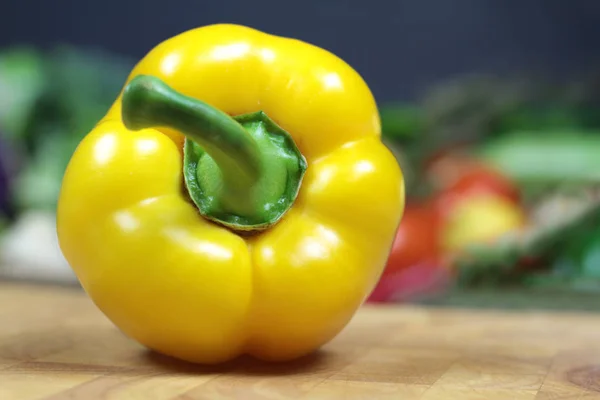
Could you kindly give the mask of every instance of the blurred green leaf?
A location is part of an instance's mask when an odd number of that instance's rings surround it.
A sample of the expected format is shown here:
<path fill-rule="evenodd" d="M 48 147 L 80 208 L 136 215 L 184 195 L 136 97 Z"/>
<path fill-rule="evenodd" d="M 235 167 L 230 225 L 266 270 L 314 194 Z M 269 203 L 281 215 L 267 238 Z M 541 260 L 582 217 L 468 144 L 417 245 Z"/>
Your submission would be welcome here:
<path fill-rule="evenodd" d="M 423 132 L 425 124 L 424 118 L 421 108 L 414 105 L 397 103 L 395 104 L 388 104 L 380 109 L 380 113 L 382 126 L 382 133 L 384 137 L 396 139 L 415 139 Z"/>
<path fill-rule="evenodd" d="M 600 132 L 574 131 L 516 132 L 482 143 L 476 151 L 477 156 L 494 165 L 512 178 L 524 184 L 533 183 L 558 183 L 562 182 L 593 183 L 600 182 Z"/>
<path fill-rule="evenodd" d="M 81 140 L 105 114 L 116 99 L 134 63 L 128 59 L 93 49 L 81 49 L 63 46 L 56 49 L 50 53 L 45 61 L 48 83 L 36 101 L 27 121 L 22 137 L 29 152 L 29 159 L 25 167 L 16 179 L 15 190 L 16 205 L 21 209 L 55 209 L 63 175 L 69 160 Z"/>
<path fill-rule="evenodd" d="M 46 139 L 41 139 L 40 146 L 35 156 L 25 166 L 14 182 L 14 194 L 16 203 L 20 209 L 34 209 L 55 210 L 63 176 L 71 156 L 78 142 L 76 137 L 53 132 L 49 126 Z"/>
<path fill-rule="evenodd" d="M 43 58 L 41 54 L 31 48 L 16 48 L 6 50 L 0 54 L 0 124 L 3 134 L 10 139 L 20 138 L 26 125 L 29 114 L 37 99 L 45 88 L 46 80 Z"/>
<path fill-rule="evenodd" d="M 521 131 L 531 132 L 583 129 L 587 127 L 587 117 L 582 110 L 575 107 L 557 106 L 550 106 L 536 107 L 528 105 L 523 105 L 501 116 L 495 123 L 493 129 L 497 133 L 512 133 Z"/>
<path fill-rule="evenodd" d="M 47 60 L 47 74 L 49 78 L 49 83 L 36 105 L 26 130 L 26 136 L 30 148 L 35 149 L 40 142 L 38 137 L 49 134 L 44 125 L 60 126 L 60 129 L 52 129 L 53 134 L 74 136 L 82 139 L 104 115 L 117 97 L 134 63 L 128 59 L 97 50 L 89 49 L 81 49 L 62 46 L 49 53 Z"/>

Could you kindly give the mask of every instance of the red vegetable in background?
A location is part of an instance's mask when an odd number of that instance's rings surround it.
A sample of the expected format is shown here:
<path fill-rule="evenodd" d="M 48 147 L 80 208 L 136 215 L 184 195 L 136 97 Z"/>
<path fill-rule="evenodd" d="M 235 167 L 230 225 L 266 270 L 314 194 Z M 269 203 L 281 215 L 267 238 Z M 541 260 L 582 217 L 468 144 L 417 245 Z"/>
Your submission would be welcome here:
<path fill-rule="evenodd" d="M 395 271 L 404 269 L 410 266 L 425 260 L 433 260 L 439 256 L 439 248 L 438 217 L 434 208 L 428 203 L 422 204 L 407 204 L 403 217 L 397 232 L 391 253 L 389 257 L 385 273 L 391 273 Z"/>
<path fill-rule="evenodd" d="M 490 242 L 507 233 L 520 228 L 525 224 L 525 214 L 520 202 L 520 195 L 519 188 L 499 171 L 479 161 L 467 158 L 454 161 L 461 165 L 460 171 L 435 197 L 435 206 L 440 217 L 441 246 L 444 252 L 452 252 L 457 251 L 472 243 Z"/>
<path fill-rule="evenodd" d="M 419 263 L 408 267 L 406 269 L 384 274 L 368 300 L 370 302 L 410 301 L 418 297 L 422 297 L 439 293 L 448 286 L 452 278 L 452 271 L 437 260 Z"/>
<path fill-rule="evenodd" d="M 469 156 L 458 153 L 449 153 L 438 156 L 430 161 L 426 168 L 426 175 L 428 180 L 432 182 L 438 193 L 443 194 L 451 194 L 462 195 L 477 193 L 489 193 L 503 196 L 517 203 L 520 199 L 519 187 L 500 171 L 484 162 Z"/>
<path fill-rule="evenodd" d="M 459 153 L 450 152 L 438 156 L 427 165 L 426 176 L 436 190 L 430 200 L 420 203 L 408 203 L 391 251 L 386 268 L 369 301 L 376 302 L 411 300 L 418 296 L 440 292 L 452 279 L 453 272 L 448 260 L 458 251 L 475 242 L 490 242 L 507 233 L 523 227 L 526 217 L 520 202 L 520 194 L 518 186 L 500 172 L 480 161 Z"/>
<path fill-rule="evenodd" d="M 442 191 L 438 197 L 438 201 L 449 203 L 458 199 L 470 196 L 484 194 L 502 197 L 516 204 L 520 203 L 520 194 L 516 185 L 498 171 L 483 165 L 473 165 L 472 168 L 463 171 L 459 177 L 447 188 Z M 445 205 L 450 207 L 450 204 Z"/>
<path fill-rule="evenodd" d="M 439 242 L 439 230 L 438 217 L 432 203 L 410 204 L 406 206 L 404 215 L 399 227 L 388 261 L 386 268 L 377 286 L 368 301 L 377 302 L 409 299 L 432 291 L 436 291 L 448 281 L 450 272 L 442 265 Z"/>

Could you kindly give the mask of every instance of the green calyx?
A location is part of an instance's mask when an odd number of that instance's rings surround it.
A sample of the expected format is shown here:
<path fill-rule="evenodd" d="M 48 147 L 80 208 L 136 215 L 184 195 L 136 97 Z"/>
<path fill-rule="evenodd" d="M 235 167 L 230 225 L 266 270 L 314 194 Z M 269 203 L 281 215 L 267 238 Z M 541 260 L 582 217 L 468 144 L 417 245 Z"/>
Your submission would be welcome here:
<path fill-rule="evenodd" d="M 203 102 L 177 92 L 156 77 L 141 75 L 132 79 L 123 92 L 122 101 L 122 118 L 127 128 L 132 130 L 167 127 L 177 130 L 186 136 L 184 148 L 183 173 L 186 187 L 191 199 L 204 217 L 237 231 L 252 231 L 263 230 L 278 222 L 291 207 L 297 197 L 307 164 L 290 135 L 280 127 L 262 111 L 233 117 Z"/>

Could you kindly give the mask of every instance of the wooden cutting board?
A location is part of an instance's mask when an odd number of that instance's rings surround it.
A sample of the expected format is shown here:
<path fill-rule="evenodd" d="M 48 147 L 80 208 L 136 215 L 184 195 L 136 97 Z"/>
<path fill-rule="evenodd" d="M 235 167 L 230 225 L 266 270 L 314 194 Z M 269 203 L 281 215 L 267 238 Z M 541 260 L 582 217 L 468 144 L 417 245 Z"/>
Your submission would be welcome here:
<path fill-rule="evenodd" d="M 313 356 L 285 365 L 271 365 L 245 359 L 217 367 L 194 366 L 169 359 L 147 351 L 125 337 L 102 315 L 79 289 L 0 283 L 0 400 L 43 399 L 182 399 L 243 399 L 426 399 L 487 399 L 600 399 L 600 316 L 591 314 L 535 312 L 524 313 L 454 310 L 393 306 L 365 306 L 346 329 L 333 341 Z"/>

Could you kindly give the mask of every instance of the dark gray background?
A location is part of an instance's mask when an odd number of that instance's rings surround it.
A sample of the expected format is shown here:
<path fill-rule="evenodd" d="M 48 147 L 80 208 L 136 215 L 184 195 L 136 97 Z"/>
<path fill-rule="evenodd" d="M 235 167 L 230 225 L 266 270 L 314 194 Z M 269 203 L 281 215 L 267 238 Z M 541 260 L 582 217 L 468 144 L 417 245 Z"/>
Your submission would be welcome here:
<path fill-rule="evenodd" d="M 410 98 L 429 84 L 469 72 L 491 72 L 501 74 L 522 71 L 536 71 L 561 74 L 590 69 L 600 61 L 600 0 L 415 0 L 411 1 L 391 0 L 224 0 L 220 1 L 184 0 L 86 0 L 4 0 L 0 10 L 0 45 L 24 43 L 46 46 L 58 43 L 92 46 L 139 58 L 154 45 L 167 37 L 196 26 L 220 22 L 240 23 L 273 33 L 300 38 L 335 52 L 358 70 L 368 82 L 380 102 Z"/>

